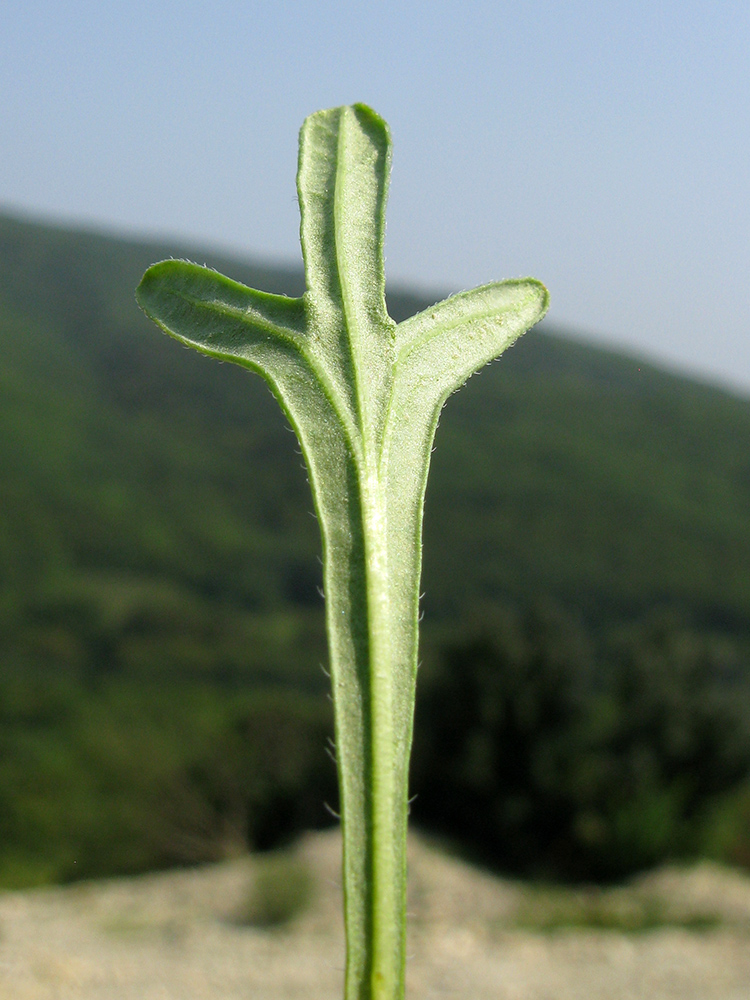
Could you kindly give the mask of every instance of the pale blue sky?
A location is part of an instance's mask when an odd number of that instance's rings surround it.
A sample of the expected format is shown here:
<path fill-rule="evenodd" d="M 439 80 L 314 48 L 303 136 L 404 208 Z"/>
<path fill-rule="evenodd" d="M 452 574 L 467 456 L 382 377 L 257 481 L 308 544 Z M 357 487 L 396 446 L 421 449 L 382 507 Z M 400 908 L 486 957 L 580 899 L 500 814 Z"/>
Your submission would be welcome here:
<path fill-rule="evenodd" d="M 320 108 L 357 101 L 369 103 L 389 121 L 395 141 L 387 237 L 388 280 L 442 293 L 499 278 L 531 274 L 547 282 L 552 294 L 551 320 L 586 336 L 750 392 L 750 4 L 733 0 L 525 2 L 348 2 L 107 0 L 32 2 L 5 8 L 0 23 L 0 208 L 144 236 L 173 236 L 280 261 L 299 261 L 295 176 L 297 132 L 304 116 Z"/>

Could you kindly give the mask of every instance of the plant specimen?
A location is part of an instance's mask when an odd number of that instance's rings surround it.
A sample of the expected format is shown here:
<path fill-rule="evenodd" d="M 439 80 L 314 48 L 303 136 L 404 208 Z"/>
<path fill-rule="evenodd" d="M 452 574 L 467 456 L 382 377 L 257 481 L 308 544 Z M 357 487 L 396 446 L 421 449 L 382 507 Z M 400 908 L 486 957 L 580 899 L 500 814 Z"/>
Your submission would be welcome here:
<path fill-rule="evenodd" d="M 531 279 L 492 283 L 454 296 L 397 325 L 387 314 L 383 262 L 384 219 L 391 151 L 390 134 L 384 121 L 365 105 L 354 105 L 314 113 L 302 124 L 297 181 L 307 292 L 299 299 L 255 291 L 203 267 L 177 260 L 162 261 L 147 270 L 136 293 L 141 307 L 165 332 L 209 355 L 242 365 L 263 375 L 297 434 L 306 463 L 322 537 L 326 607 L 343 837 L 344 904 L 347 947 L 345 1000 L 396 1000 L 404 994 L 407 790 L 417 663 L 419 589 L 423 503 L 431 449 L 439 414 L 447 396 L 542 317 L 549 301 L 545 287 Z"/>

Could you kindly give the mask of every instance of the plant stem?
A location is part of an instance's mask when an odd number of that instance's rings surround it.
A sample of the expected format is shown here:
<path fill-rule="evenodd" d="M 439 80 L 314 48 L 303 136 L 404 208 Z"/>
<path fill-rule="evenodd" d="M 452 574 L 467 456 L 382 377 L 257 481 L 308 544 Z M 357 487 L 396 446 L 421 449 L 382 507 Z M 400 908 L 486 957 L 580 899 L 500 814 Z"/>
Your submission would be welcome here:
<path fill-rule="evenodd" d="M 405 620 L 418 603 L 418 573 L 412 583 L 412 600 L 394 609 L 389 568 L 387 491 L 375 473 L 361 477 L 360 530 L 344 561 L 332 549 L 326 552 L 326 591 L 347 594 L 348 611 L 334 598 L 326 601 L 333 688 L 347 696 L 334 698 L 344 851 L 345 921 L 347 936 L 346 1000 L 399 1000 L 404 994 L 406 889 L 407 766 L 412 727 L 411 709 L 404 711 L 404 704 L 412 705 L 417 641 L 416 609 L 405 637 Z M 411 691 L 393 691 L 405 674 L 411 677 Z M 341 565 L 349 566 L 348 579 L 342 588 Z M 407 662 L 393 663 L 398 654 L 407 655 Z M 352 671 L 351 650 L 355 652 L 355 667 Z"/>

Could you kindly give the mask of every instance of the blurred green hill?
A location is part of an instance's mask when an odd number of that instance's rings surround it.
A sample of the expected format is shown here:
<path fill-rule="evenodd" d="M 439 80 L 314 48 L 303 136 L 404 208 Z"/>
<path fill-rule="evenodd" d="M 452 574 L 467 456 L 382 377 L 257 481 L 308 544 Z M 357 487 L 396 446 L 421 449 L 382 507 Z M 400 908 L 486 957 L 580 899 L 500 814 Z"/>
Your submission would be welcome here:
<path fill-rule="evenodd" d="M 302 275 L 295 270 L 248 265 L 187 247 L 146 244 L 36 224 L 0 216 L 0 519 L 1 605 L 12 618 L 21 604 L 43 620 L 65 603 L 67 618 L 101 634 L 86 652 L 87 666 L 103 670 L 147 665 L 149 626 L 158 624 L 160 669 L 217 669 L 217 630 L 226 672 L 264 666 L 282 670 L 281 648 L 292 641 L 301 653 L 321 634 L 317 529 L 296 444 L 262 380 L 180 349 L 139 315 L 132 292 L 147 264 L 168 255 L 198 259 L 256 287 L 295 295 L 302 291 Z M 492 601 L 550 598 L 593 623 L 632 617 L 663 603 L 676 607 L 697 624 L 745 634 L 750 617 L 750 401 L 547 332 L 534 331 L 448 403 L 437 439 L 426 510 L 424 587 L 427 623 L 457 623 Z M 388 304 L 397 319 L 424 305 L 416 296 L 393 293 Z M 187 626 L 210 647 L 205 660 L 176 641 Z M 74 667 L 73 637 L 48 636 L 63 661 L 67 640 Z"/>
<path fill-rule="evenodd" d="M 113 699 L 128 718 L 137 717 L 132 690 L 183 691 L 203 685 L 215 692 L 283 685 L 309 697 L 326 690 L 318 529 L 295 440 L 262 380 L 196 355 L 160 334 L 138 311 L 132 293 L 147 265 L 168 255 L 198 260 L 256 288 L 296 295 L 304 290 L 301 269 L 252 264 L 188 246 L 139 242 L 0 215 L 0 682 L 6 733 L 55 716 L 55 708 L 37 706 L 31 693 L 40 678 L 69 707 L 81 693 Z M 426 648 L 467 640 L 501 608 L 553 605 L 595 638 L 664 608 L 698 632 L 728 637 L 745 649 L 750 626 L 750 401 L 665 372 L 634 358 L 590 347 L 545 328 L 533 331 L 449 401 L 439 430 L 427 498 L 423 587 Z M 398 320 L 431 303 L 396 288 L 388 296 L 390 312 Z M 69 859 L 49 877 L 67 877 Z"/>

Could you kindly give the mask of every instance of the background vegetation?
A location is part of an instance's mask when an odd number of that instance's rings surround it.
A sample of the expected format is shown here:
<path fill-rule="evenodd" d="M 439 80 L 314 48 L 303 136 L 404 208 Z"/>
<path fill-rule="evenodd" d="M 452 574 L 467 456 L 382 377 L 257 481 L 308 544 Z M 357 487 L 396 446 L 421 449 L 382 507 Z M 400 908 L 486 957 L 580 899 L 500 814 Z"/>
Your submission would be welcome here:
<path fill-rule="evenodd" d="M 274 847 L 303 827 L 328 822 L 323 801 L 335 808 L 335 774 L 324 748 L 330 731 L 317 526 L 294 438 L 261 380 L 182 350 L 152 329 L 135 307 L 132 292 L 147 264 L 174 253 L 208 263 L 256 287 L 298 295 L 302 272 L 249 265 L 186 248 L 145 245 L 0 216 L 0 884 L 17 885 L 195 862 L 248 847 Z M 747 401 L 545 331 L 533 332 L 450 401 L 437 438 L 425 522 L 424 650 L 414 767 L 414 818 L 504 869 L 569 878 L 611 878 L 670 856 L 710 852 L 746 863 L 750 860 L 750 722 L 746 706 L 750 636 L 750 405 Z M 388 298 L 393 317 L 402 318 L 429 303 L 395 290 Z"/>

